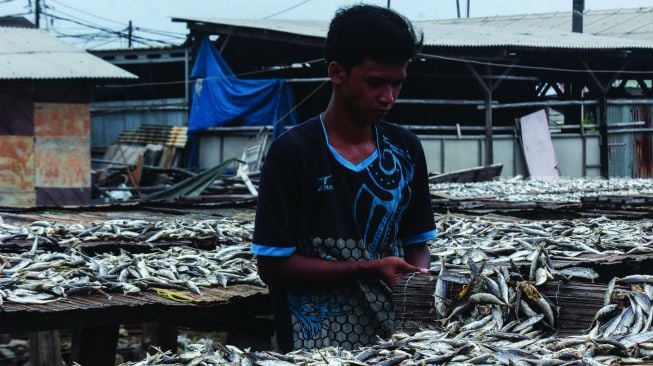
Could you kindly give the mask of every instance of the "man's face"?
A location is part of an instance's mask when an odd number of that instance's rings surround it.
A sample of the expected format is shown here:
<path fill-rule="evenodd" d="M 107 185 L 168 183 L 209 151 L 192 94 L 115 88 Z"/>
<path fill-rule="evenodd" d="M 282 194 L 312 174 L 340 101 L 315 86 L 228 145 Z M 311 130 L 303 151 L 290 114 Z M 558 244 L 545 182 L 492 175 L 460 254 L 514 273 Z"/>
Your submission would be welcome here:
<path fill-rule="evenodd" d="M 335 88 L 339 88 L 346 108 L 355 116 L 358 121 L 368 124 L 373 124 L 382 120 L 392 107 L 398 96 L 406 76 L 406 65 L 389 65 L 366 59 L 360 65 L 353 67 L 348 71 L 334 61 L 328 70 Z"/>

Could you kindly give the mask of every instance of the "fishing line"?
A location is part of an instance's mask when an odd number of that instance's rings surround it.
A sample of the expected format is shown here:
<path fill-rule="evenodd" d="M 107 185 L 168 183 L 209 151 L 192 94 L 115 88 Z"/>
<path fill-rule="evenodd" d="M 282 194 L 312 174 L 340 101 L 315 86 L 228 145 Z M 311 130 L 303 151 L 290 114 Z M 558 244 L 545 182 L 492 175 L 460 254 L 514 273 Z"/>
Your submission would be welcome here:
<path fill-rule="evenodd" d="M 408 278 L 405 282 L 403 292 L 404 290 L 403 305 L 402 315 L 401 322 L 402 326 L 404 325 L 405 313 L 406 313 L 407 305 L 407 288 L 408 284 L 412 278 L 419 272 L 413 272 Z"/>

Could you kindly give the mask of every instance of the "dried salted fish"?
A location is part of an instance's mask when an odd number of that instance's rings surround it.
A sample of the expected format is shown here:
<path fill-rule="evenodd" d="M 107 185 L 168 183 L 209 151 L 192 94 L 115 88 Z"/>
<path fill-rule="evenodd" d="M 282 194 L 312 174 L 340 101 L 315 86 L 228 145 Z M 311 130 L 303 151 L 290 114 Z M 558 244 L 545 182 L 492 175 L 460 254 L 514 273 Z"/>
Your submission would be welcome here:
<path fill-rule="evenodd" d="M 223 286 L 238 283 L 246 283 L 264 286 L 260 279 L 248 243 L 220 245 L 213 250 L 201 250 L 184 247 L 177 247 L 140 254 L 134 254 L 124 251 L 117 254 L 108 253 L 98 254 L 92 257 L 83 254 L 74 248 L 66 253 L 49 252 L 36 250 L 33 255 L 29 252 L 21 254 L 3 254 L 0 274 L 0 304 L 4 301 L 11 301 L 19 303 L 41 304 L 75 294 L 99 293 L 120 291 L 124 293 L 134 294 L 149 287 L 157 287 L 190 291 L 196 294 L 201 294 L 200 287 Z"/>
<path fill-rule="evenodd" d="M 144 220 L 129 220 L 119 219 L 93 224 L 87 227 L 77 224 L 64 224 L 45 221 L 35 221 L 28 225 L 16 225 L 0 222 L 0 243 L 18 240 L 34 240 L 35 246 L 39 242 L 62 245 L 73 245 L 80 242 L 107 241 L 112 242 L 142 242 L 146 243 L 163 242 L 172 242 L 182 240 L 213 240 L 218 243 L 252 242 L 254 221 L 241 222 L 226 217 L 218 219 L 196 221 L 192 220 L 172 220 L 151 222 Z"/>
<path fill-rule="evenodd" d="M 526 179 L 518 176 L 511 178 L 502 178 L 494 181 L 469 183 L 447 183 L 431 184 L 430 188 L 432 192 L 444 193 L 448 196 L 460 199 L 478 197 L 486 198 L 491 197 L 497 200 L 522 202 L 529 201 L 566 202 L 580 202 L 582 198 L 595 197 L 607 195 L 625 195 L 648 194 L 653 193 L 653 180 L 647 179 L 626 179 L 612 178 L 608 180 L 596 178 L 563 178 L 556 180 L 548 180 Z"/>

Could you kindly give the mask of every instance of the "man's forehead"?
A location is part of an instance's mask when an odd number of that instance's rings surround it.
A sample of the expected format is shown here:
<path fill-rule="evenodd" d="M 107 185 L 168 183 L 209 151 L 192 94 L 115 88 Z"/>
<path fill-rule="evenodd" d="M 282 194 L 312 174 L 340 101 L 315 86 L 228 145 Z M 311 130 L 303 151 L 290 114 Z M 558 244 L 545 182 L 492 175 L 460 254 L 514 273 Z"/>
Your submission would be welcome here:
<path fill-rule="evenodd" d="M 369 76 L 387 77 L 394 78 L 405 78 L 406 72 L 407 64 L 399 65 L 388 64 L 368 59 L 365 59 L 362 63 L 354 68 L 358 68 L 362 72 Z"/>

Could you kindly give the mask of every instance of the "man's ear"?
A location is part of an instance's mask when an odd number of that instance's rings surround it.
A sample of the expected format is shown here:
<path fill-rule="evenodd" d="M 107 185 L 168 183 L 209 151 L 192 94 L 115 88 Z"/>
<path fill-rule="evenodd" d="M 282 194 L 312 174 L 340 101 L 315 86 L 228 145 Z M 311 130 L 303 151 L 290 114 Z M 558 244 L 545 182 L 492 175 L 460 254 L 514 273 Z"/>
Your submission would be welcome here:
<path fill-rule="evenodd" d="M 344 79 L 346 75 L 346 71 L 344 67 L 337 62 L 335 61 L 331 61 L 328 66 L 328 75 L 331 80 L 333 84 L 340 84 Z"/>

